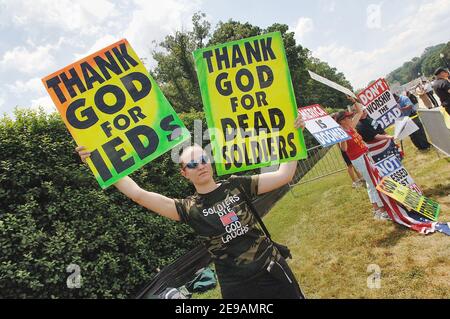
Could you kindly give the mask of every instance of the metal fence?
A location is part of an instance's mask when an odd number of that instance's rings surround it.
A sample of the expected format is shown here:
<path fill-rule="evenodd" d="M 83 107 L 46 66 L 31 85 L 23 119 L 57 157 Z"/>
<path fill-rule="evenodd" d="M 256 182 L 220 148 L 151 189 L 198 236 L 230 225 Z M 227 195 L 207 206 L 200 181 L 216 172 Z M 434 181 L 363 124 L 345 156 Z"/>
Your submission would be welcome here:
<path fill-rule="evenodd" d="M 345 170 L 347 167 L 342 157 L 341 151 L 337 145 L 325 148 L 318 146 L 308 149 L 308 158 L 302 161 L 298 161 L 297 171 L 293 180 L 290 184 L 290 187 L 308 183 Z"/>

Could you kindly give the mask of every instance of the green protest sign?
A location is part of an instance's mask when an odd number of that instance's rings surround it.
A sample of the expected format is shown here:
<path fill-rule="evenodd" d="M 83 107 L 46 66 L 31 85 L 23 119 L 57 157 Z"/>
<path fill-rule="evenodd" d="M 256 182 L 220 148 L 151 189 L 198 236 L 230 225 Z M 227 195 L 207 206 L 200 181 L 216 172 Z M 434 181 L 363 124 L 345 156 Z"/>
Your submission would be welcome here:
<path fill-rule="evenodd" d="M 218 175 L 223 175 L 272 165 L 278 163 L 306 158 L 307 154 L 302 131 L 294 128 L 294 122 L 297 116 L 297 108 L 289 70 L 281 35 L 279 31 L 197 50 L 193 53 L 198 77 Z"/>

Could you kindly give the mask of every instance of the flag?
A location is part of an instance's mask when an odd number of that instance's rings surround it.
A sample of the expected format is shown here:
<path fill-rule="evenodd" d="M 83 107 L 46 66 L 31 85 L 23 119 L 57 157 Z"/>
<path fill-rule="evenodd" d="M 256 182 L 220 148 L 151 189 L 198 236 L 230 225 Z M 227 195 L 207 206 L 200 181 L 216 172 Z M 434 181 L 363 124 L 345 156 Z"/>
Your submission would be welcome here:
<path fill-rule="evenodd" d="M 381 192 L 377 190 L 378 193 L 383 203 L 385 209 L 388 214 L 393 221 L 399 224 L 407 227 L 420 233 L 425 234 L 434 233 L 436 229 L 437 222 L 422 221 L 411 218 L 408 214 L 407 210 L 400 205 L 393 199 L 389 197 Z M 367 155 L 364 155 L 365 163 L 367 169 L 374 185 L 377 185 L 381 182 L 382 178 L 376 166 L 372 164 L 372 163 Z"/>
<path fill-rule="evenodd" d="M 222 221 L 223 226 L 226 226 L 234 222 L 239 220 L 239 219 L 235 212 L 231 212 L 221 217 L 220 216 L 221 223 Z"/>

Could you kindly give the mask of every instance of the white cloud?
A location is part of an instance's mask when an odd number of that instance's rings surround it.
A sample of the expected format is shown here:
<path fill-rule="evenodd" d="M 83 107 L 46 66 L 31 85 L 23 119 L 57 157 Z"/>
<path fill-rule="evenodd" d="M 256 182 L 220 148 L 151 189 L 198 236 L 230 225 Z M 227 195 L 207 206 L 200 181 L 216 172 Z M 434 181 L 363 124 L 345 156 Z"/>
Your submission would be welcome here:
<path fill-rule="evenodd" d="M 112 35 L 108 34 L 96 40 L 94 44 L 87 50 L 84 52 L 80 54 L 75 54 L 75 60 L 79 60 L 102 49 L 120 40 L 120 38 Z"/>
<path fill-rule="evenodd" d="M 327 12 L 334 12 L 336 8 L 336 1 L 334 0 L 320 0 L 319 2 L 321 9 Z"/>
<path fill-rule="evenodd" d="M 52 45 L 45 45 L 43 46 L 38 46 L 30 50 L 22 46 L 16 47 L 9 51 L 5 52 L 3 56 L 0 61 L 0 70 L 17 70 L 24 73 L 28 74 L 32 74 L 38 72 L 49 69 L 55 66 L 55 58 L 50 51 L 56 48 Z"/>
<path fill-rule="evenodd" d="M 134 9 L 131 13 L 125 30 L 106 34 L 96 39 L 94 43 L 86 50 L 82 53 L 74 55 L 76 59 L 80 59 L 101 49 L 123 38 L 127 39 L 140 58 L 148 58 L 152 67 L 155 62 L 151 59 L 151 52 L 155 48 L 155 44 L 163 40 L 166 35 L 171 34 L 178 30 L 185 29 L 190 26 L 192 14 L 196 11 L 200 9 L 200 1 L 164 0 L 166 1 L 152 0 L 134 0 L 132 5 Z M 108 24 L 113 29 L 121 29 L 114 27 L 118 25 L 116 21 L 109 21 Z"/>
<path fill-rule="evenodd" d="M 43 93 L 45 90 L 40 78 L 32 78 L 26 81 L 18 80 L 13 83 L 15 84 L 7 84 L 6 86 L 9 90 L 12 93 L 18 95 L 29 93 L 35 94 L 38 93 Z"/>
<path fill-rule="evenodd" d="M 115 17 L 118 13 L 114 4 L 108 0 L 79 0 L 75 1 L 67 0 L 23 0 L 19 1 L 6 1 L 6 10 L 10 12 L 10 20 L 15 26 L 33 28 L 35 25 L 51 27 L 68 31 L 78 32 L 82 34 L 93 34 L 99 32 L 99 27 L 106 19 Z"/>
<path fill-rule="evenodd" d="M 0 110 L 2 110 L 2 109 L 5 104 L 5 100 L 4 96 L 1 96 L 0 94 Z"/>
<path fill-rule="evenodd" d="M 33 109 L 37 109 L 40 107 L 42 107 L 43 108 L 45 112 L 50 113 L 57 111 L 57 110 L 53 102 L 49 96 L 48 95 L 44 95 L 32 100 L 31 103 L 31 108 Z"/>
<path fill-rule="evenodd" d="M 166 35 L 171 34 L 178 30 L 185 29 L 190 26 L 192 14 L 200 8 L 201 1 L 197 0 L 193 1 L 169 0 L 159 1 L 161 0 L 134 0 L 134 4 L 137 8 L 133 13 L 128 28 L 123 32 L 123 37 L 127 38 L 132 46 L 140 57 L 149 57 L 153 46 L 152 41 L 160 42 Z"/>
<path fill-rule="evenodd" d="M 312 19 L 307 17 L 300 17 L 298 20 L 296 25 L 293 30 L 295 32 L 295 36 L 297 41 L 300 41 L 304 39 L 305 35 L 313 31 L 314 29 L 314 24 Z"/>
<path fill-rule="evenodd" d="M 365 50 L 357 50 L 335 43 L 325 46 L 321 46 L 313 51 L 313 55 L 327 62 L 331 65 L 344 73 L 356 89 L 364 87 L 372 80 L 383 77 L 396 68 L 401 66 L 405 62 L 421 54 L 426 47 L 440 43 L 449 41 L 448 37 L 448 33 L 442 31 L 442 27 L 450 23 L 450 2 L 446 0 L 433 0 L 422 4 L 416 9 L 415 14 L 398 21 L 395 25 L 390 25 L 387 34 L 393 35 L 384 43 L 380 43 L 379 48 L 371 51 Z"/>

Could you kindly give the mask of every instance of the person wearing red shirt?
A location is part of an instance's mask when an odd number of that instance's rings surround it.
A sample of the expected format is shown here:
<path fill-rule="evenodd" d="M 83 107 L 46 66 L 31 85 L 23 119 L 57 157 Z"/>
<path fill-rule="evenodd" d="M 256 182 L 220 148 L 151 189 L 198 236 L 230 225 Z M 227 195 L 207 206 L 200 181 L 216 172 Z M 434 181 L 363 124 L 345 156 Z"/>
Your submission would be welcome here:
<path fill-rule="evenodd" d="M 368 195 L 373 207 L 374 215 L 374 219 L 384 220 L 388 220 L 389 218 L 382 201 L 374 184 L 371 177 L 371 174 L 368 168 L 369 165 L 374 165 L 371 158 L 368 155 L 368 148 L 361 136 L 357 132 L 355 128 L 359 122 L 363 112 L 361 105 L 351 98 L 350 98 L 354 104 L 356 113 L 341 111 L 335 114 L 334 118 L 351 137 L 349 140 L 339 143 L 341 150 L 345 152 L 353 165 L 362 175 L 367 184 Z"/>

